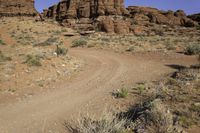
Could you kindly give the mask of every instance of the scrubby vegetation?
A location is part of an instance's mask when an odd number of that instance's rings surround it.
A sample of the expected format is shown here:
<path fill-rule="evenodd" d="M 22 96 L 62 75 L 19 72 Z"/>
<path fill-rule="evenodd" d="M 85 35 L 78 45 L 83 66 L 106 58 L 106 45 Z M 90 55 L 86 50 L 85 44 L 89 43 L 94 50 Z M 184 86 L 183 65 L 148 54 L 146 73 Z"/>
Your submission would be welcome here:
<path fill-rule="evenodd" d="M 117 98 L 126 98 L 128 95 L 128 89 L 124 88 L 123 88 L 119 90 L 117 90 L 119 91 L 115 94 Z"/>
<path fill-rule="evenodd" d="M 55 51 L 58 56 L 61 55 L 66 55 L 68 51 L 69 50 L 63 47 L 60 47 L 58 44 L 57 47 L 56 51 Z"/>
<path fill-rule="evenodd" d="M 193 125 L 200 125 L 200 119 L 199 114 L 200 108 L 200 104 L 198 101 L 200 100 L 199 93 L 200 69 L 191 67 L 189 68 L 182 69 L 172 74 L 172 76 L 163 78 L 161 81 L 156 82 L 148 89 L 152 90 L 148 92 L 145 97 L 149 97 L 144 99 L 142 103 L 135 104 L 128 109 L 127 111 L 119 113 L 116 115 L 112 115 L 106 119 L 94 119 L 90 117 L 84 118 L 80 120 L 76 126 L 72 127 L 70 123 L 66 124 L 67 129 L 74 133 L 133 133 L 137 132 L 138 133 L 148 132 L 157 133 L 180 133 L 184 132 L 185 128 L 189 128 Z M 122 97 L 127 94 L 127 91 L 121 89 L 117 94 Z M 138 88 L 139 92 L 145 88 L 143 84 L 139 84 L 137 88 Z"/>
<path fill-rule="evenodd" d="M 200 44 L 194 44 L 192 45 L 188 45 L 185 50 L 185 53 L 188 55 L 192 55 L 199 54 L 200 52 Z"/>
<path fill-rule="evenodd" d="M 41 57 L 37 55 L 28 55 L 27 54 L 26 59 L 24 63 L 28 64 L 30 66 L 42 66 L 41 61 Z"/>
<path fill-rule="evenodd" d="M 34 44 L 34 46 L 43 46 L 56 45 L 58 44 L 59 45 L 63 43 L 64 42 L 60 42 L 58 38 L 54 37 L 51 37 L 47 39 L 43 42 L 39 42 L 41 43 Z"/>
<path fill-rule="evenodd" d="M 72 47 L 78 47 L 87 45 L 87 42 L 85 38 L 81 38 L 77 40 L 74 40 L 72 43 Z"/>
<path fill-rule="evenodd" d="M 128 133 L 141 132 L 148 131 L 160 133 L 167 133 L 176 132 L 175 126 L 173 124 L 173 117 L 170 111 L 169 112 L 160 99 L 154 97 L 154 98 L 147 99 L 147 100 L 142 103 L 132 107 L 126 112 L 115 114 L 117 115 L 110 115 L 110 113 L 108 113 L 109 115 L 104 116 L 97 120 L 89 117 L 83 118 L 76 123 L 76 126 L 71 127 L 69 123 L 64 124 L 68 130 L 73 133 Z"/>
<path fill-rule="evenodd" d="M 6 44 L 1 38 L 0 41 L 0 45 L 6 45 Z"/>
<path fill-rule="evenodd" d="M 13 59 L 10 57 L 5 56 L 0 50 L 0 62 L 11 61 Z"/>
<path fill-rule="evenodd" d="M 66 129 L 70 131 L 72 133 L 125 133 L 126 131 L 125 127 L 128 122 L 129 121 L 123 118 L 121 118 L 117 115 L 114 115 L 110 113 L 105 113 L 107 114 L 104 114 L 97 120 L 94 119 L 89 117 L 86 117 L 78 121 L 78 123 L 76 123 L 76 126 L 71 126 L 70 124 L 72 123 L 65 123 Z"/>

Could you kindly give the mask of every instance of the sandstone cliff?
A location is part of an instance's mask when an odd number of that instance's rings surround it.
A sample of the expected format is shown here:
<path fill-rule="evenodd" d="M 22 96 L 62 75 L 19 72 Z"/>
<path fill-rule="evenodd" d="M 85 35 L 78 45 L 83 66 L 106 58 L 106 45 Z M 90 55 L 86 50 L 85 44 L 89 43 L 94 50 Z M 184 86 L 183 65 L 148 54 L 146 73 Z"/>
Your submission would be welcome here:
<path fill-rule="evenodd" d="M 148 7 L 130 6 L 127 8 L 131 15 L 131 17 L 135 22 L 136 23 L 144 24 L 149 23 L 163 24 L 168 25 L 178 25 L 182 26 L 191 27 L 196 25 L 196 23 L 187 17 L 183 10 L 178 10 L 175 12 L 168 10 L 170 11 L 165 11 L 159 10 L 155 8 Z"/>
<path fill-rule="evenodd" d="M 0 16 L 34 16 L 38 13 L 37 12 L 34 7 L 34 0 L 0 0 Z"/>
<path fill-rule="evenodd" d="M 62 0 L 57 4 L 50 7 L 44 10 L 43 14 L 44 18 L 49 18 L 54 19 L 58 21 L 64 25 L 80 30 L 96 30 L 103 31 L 109 33 L 115 33 L 124 34 L 143 30 L 146 27 L 151 24 L 168 25 L 174 25 L 190 27 L 197 25 L 197 23 L 187 17 L 183 10 L 179 10 L 175 12 L 171 11 L 162 11 L 155 8 L 145 7 L 131 6 L 126 9 L 124 5 L 124 0 Z M 136 27 L 138 25 L 141 27 Z"/>
<path fill-rule="evenodd" d="M 97 16 L 114 15 L 123 15 L 128 14 L 128 11 L 125 9 L 124 4 L 124 0 L 62 0 L 62 1 L 58 3 L 59 4 L 53 6 L 48 9 L 44 10 L 44 16 L 47 17 L 51 17 L 49 18 L 56 16 L 56 19 L 59 20 L 67 19 L 72 18 L 96 18 Z"/>

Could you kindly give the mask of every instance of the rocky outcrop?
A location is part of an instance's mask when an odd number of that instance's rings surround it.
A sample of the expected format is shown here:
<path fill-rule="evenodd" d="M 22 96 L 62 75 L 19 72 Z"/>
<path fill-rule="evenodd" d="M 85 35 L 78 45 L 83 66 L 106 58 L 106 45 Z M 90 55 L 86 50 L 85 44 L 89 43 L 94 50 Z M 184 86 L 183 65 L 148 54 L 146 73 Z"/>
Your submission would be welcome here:
<path fill-rule="evenodd" d="M 120 18 L 116 18 L 118 19 L 112 17 L 106 16 L 102 16 L 98 18 L 99 20 L 99 27 L 100 31 L 103 31 L 109 33 L 125 34 L 130 33 L 131 23 L 128 21 L 124 21 L 124 20 Z"/>
<path fill-rule="evenodd" d="M 198 14 L 189 15 L 188 17 L 194 21 L 198 22 L 200 26 L 200 13 Z"/>
<path fill-rule="evenodd" d="M 111 16 L 124 16 L 129 14 L 124 5 L 124 0 L 63 0 L 58 3 L 58 4 L 53 6 L 48 9 L 45 9 L 43 12 L 44 17 L 48 18 L 52 18 L 62 23 L 63 25 L 72 27 L 73 28 L 80 30 L 93 30 L 97 28 L 101 29 L 104 31 L 111 33 L 128 33 L 129 31 L 128 27 L 124 21 L 123 22 L 121 18 L 115 18 L 115 19 Z"/>
<path fill-rule="evenodd" d="M 177 10 L 176 12 L 170 11 L 165 11 L 159 10 L 155 8 L 147 7 L 134 6 L 130 6 L 127 8 L 130 13 L 131 17 L 134 21 L 136 23 L 144 24 L 144 25 L 148 23 L 164 24 L 167 25 L 177 25 L 191 27 L 196 25 L 196 23 L 187 17 L 183 10 Z"/>
<path fill-rule="evenodd" d="M 147 26 L 151 24 L 168 25 L 189 26 L 187 27 L 195 26 L 197 23 L 187 17 L 183 10 L 179 10 L 175 12 L 171 11 L 162 11 L 155 8 L 134 6 L 131 6 L 126 9 L 124 5 L 124 0 L 61 0 L 58 4 L 53 6 L 48 9 L 45 9 L 43 13 L 44 17 L 54 19 L 58 21 L 64 25 L 81 31 L 84 30 L 86 31 L 91 30 L 96 30 L 103 31 L 109 33 L 125 34 L 129 33 L 142 34 L 147 31 Z"/>
<path fill-rule="evenodd" d="M 34 7 L 34 0 L 0 0 L 0 16 L 34 16 L 38 13 L 37 12 Z"/>
<path fill-rule="evenodd" d="M 57 7 L 56 14 L 57 17 L 55 18 L 58 20 L 68 19 L 75 18 L 95 18 L 99 16 L 116 15 L 123 15 L 128 14 L 128 11 L 125 9 L 124 4 L 124 0 L 63 0 L 56 5 L 53 5 Z M 45 13 L 48 11 L 46 10 L 44 10 L 44 15 L 48 15 L 45 17 L 53 17 L 54 14 L 52 12 L 52 8 L 51 6 L 48 10 L 49 13 Z"/>

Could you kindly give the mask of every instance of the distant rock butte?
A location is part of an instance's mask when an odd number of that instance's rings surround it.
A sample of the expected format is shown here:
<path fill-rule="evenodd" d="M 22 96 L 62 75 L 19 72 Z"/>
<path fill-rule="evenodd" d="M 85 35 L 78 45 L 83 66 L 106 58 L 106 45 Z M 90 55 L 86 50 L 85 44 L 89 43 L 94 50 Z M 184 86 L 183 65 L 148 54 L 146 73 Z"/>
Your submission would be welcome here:
<path fill-rule="evenodd" d="M 34 7 L 34 0 L 0 0 L 0 16 L 33 16 L 37 15 L 37 12 Z"/>
<path fill-rule="evenodd" d="M 189 27 L 193 27 L 199 24 L 193 20 L 199 21 L 198 15 L 187 17 L 183 10 L 179 10 L 175 12 L 171 11 L 164 11 L 149 7 L 130 6 L 126 9 L 124 5 L 124 0 L 62 0 L 57 4 L 52 6 L 47 9 L 44 9 L 43 13 L 39 16 L 34 7 L 34 0 L 0 0 L 0 16 L 37 16 L 37 21 L 45 19 L 53 19 L 59 22 L 64 26 L 76 29 L 80 31 L 103 31 L 109 33 L 125 34 L 130 33 L 141 33 L 147 29 L 153 24 L 160 25 L 175 25 Z"/>
<path fill-rule="evenodd" d="M 131 15 L 131 18 L 137 23 L 154 23 L 158 24 L 173 25 L 178 25 L 182 26 L 191 27 L 195 26 L 196 24 L 194 21 L 187 17 L 183 10 L 178 10 L 175 12 L 168 10 L 170 11 L 165 11 L 159 10 L 155 8 L 148 7 L 130 6 L 127 8 Z"/>
<path fill-rule="evenodd" d="M 54 5 L 43 11 L 43 18 L 49 18 L 54 19 L 60 22 L 64 25 L 77 29 L 82 30 L 92 30 L 96 29 L 110 33 L 115 33 L 124 34 L 136 31 L 131 25 L 139 25 L 143 26 L 152 23 L 156 24 L 171 25 L 176 25 L 190 27 L 197 25 L 197 23 L 187 17 L 183 10 L 179 10 L 175 12 L 171 11 L 162 11 L 155 8 L 148 7 L 130 6 L 126 9 L 124 5 L 124 0 L 61 0 L 58 4 Z"/>

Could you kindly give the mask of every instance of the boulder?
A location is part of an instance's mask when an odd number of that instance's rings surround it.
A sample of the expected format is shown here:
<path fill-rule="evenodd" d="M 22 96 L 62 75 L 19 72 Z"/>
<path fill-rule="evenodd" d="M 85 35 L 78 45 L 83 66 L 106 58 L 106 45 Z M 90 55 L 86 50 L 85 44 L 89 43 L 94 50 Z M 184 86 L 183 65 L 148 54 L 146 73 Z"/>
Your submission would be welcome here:
<path fill-rule="evenodd" d="M 120 20 L 115 20 L 114 23 L 114 32 L 118 34 L 126 34 L 130 33 L 130 31 L 131 23 L 128 21 L 121 20 L 119 19 Z"/>
<path fill-rule="evenodd" d="M 101 20 L 100 25 L 100 30 L 108 33 L 114 33 L 114 23 L 112 19 L 113 18 L 107 17 L 105 17 L 105 18 Z"/>

